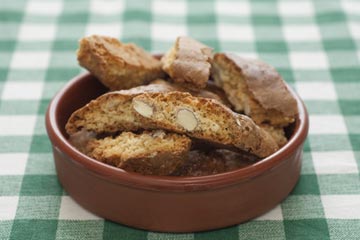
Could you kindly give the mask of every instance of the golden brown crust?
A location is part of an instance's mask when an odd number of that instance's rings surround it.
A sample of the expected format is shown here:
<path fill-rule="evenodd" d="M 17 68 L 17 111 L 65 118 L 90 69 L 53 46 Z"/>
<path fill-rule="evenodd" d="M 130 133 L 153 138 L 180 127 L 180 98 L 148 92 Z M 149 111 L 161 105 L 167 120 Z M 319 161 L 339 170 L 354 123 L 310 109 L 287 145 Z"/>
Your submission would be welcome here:
<path fill-rule="evenodd" d="M 286 144 L 288 140 L 287 140 L 284 129 L 280 127 L 275 127 L 267 124 L 263 124 L 259 126 L 266 131 L 275 141 L 278 144 L 279 148 L 280 148 Z"/>
<path fill-rule="evenodd" d="M 133 105 L 139 101 L 153 108 L 151 116 L 146 116 L 136 108 L 137 116 L 144 126 L 153 126 L 170 131 L 188 135 L 188 136 L 229 147 L 234 147 L 246 152 L 254 154 L 260 157 L 265 157 L 275 152 L 278 148 L 271 136 L 257 126 L 251 119 L 246 116 L 232 112 L 231 110 L 216 100 L 192 96 L 188 93 L 178 92 L 170 92 L 166 93 L 145 93 L 133 98 Z"/>
<path fill-rule="evenodd" d="M 164 77 L 164 73 L 161 68 L 161 62 L 153 57 L 141 48 L 132 43 L 126 44 L 122 43 L 114 38 L 95 35 L 80 39 L 79 49 L 77 53 L 79 64 L 87 69 L 101 81 L 106 86 L 112 90 L 116 90 L 127 89 L 148 83 L 154 79 Z"/>
<path fill-rule="evenodd" d="M 111 92 L 105 94 L 92 101 L 83 107 L 74 112 L 70 117 L 66 125 L 66 130 L 69 135 L 72 135 L 81 130 L 84 129 L 98 133 L 104 133 L 102 132 L 112 133 L 120 131 L 134 131 L 140 129 L 142 125 L 135 116 L 131 104 L 132 98 L 145 92 L 159 92 L 182 91 L 186 91 L 185 88 L 178 85 L 169 83 L 163 80 L 159 79 L 146 86 L 140 86 L 126 90 Z M 209 98 L 220 99 L 217 95 L 205 90 L 192 91 L 193 95 L 205 96 Z"/>
<path fill-rule="evenodd" d="M 103 139 L 91 139 L 86 146 L 86 153 L 91 157 L 102 162 L 121 168 L 127 171 L 135 172 L 146 175 L 168 175 L 172 173 L 186 162 L 191 145 L 191 140 L 185 136 L 172 133 L 168 133 L 158 130 L 137 134 L 130 132 L 124 132 L 115 137 L 107 137 Z"/>
<path fill-rule="evenodd" d="M 188 87 L 205 88 L 210 75 L 210 69 L 211 65 L 210 63 L 212 56 L 211 54 L 212 50 L 211 48 L 195 40 L 188 37 L 178 37 L 176 41 L 174 46 L 165 54 L 161 60 L 163 64 L 163 69 L 175 82 L 182 83 Z"/>
<path fill-rule="evenodd" d="M 217 85 L 223 88 L 227 95 L 230 102 L 235 106 L 235 110 L 239 111 L 243 111 L 253 119 L 257 124 L 268 123 L 275 126 L 286 126 L 294 120 L 298 110 L 296 101 L 291 94 L 282 78 L 276 70 L 269 65 L 258 60 L 252 60 L 243 58 L 233 54 L 218 53 L 214 55 L 213 66 L 213 70 L 212 75 Z"/>

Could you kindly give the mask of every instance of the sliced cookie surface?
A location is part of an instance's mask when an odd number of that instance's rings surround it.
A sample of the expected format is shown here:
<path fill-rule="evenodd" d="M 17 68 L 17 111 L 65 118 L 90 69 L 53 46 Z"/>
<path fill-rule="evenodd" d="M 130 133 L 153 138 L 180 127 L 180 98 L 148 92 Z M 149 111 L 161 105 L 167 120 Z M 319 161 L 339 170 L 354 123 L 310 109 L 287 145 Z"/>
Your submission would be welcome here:
<path fill-rule="evenodd" d="M 163 77 L 165 74 L 161 68 L 161 62 L 133 43 L 125 44 L 114 38 L 102 36 L 94 35 L 88 37 L 82 38 L 79 43 L 80 45 L 77 54 L 78 61 L 80 65 L 87 69 L 101 81 L 106 86 L 111 90 L 116 90 L 127 89 L 148 83 L 154 79 Z"/>
<path fill-rule="evenodd" d="M 172 173 L 186 162 L 191 145 L 191 140 L 186 136 L 173 133 L 166 133 L 160 130 L 155 131 L 149 131 L 137 134 L 130 132 L 124 132 L 115 137 L 107 137 L 103 139 L 91 139 L 87 144 L 86 149 L 87 154 L 91 157 L 102 162 L 121 168 L 128 171 L 135 172 L 146 175 L 168 175 Z"/>
<path fill-rule="evenodd" d="M 195 40 L 188 37 L 178 37 L 173 47 L 165 54 L 161 60 L 163 64 L 163 70 L 176 82 L 186 84 L 184 85 L 188 87 L 205 88 L 210 75 L 210 70 L 211 66 L 210 62 L 212 57 L 212 49 L 209 47 Z"/>
<path fill-rule="evenodd" d="M 161 92 L 180 91 L 184 91 L 184 88 L 180 88 L 163 80 L 158 80 L 153 83 L 145 86 L 141 86 L 130 89 L 111 92 L 105 94 L 92 101 L 83 107 L 74 112 L 70 117 L 65 127 L 68 134 L 72 135 L 83 129 L 97 133 L 115 133 L 119 131 L 135 131 L 143 128 L 142 124 L 135 115 L 132 105 L 132 98 L 140 94 L 147 92 Z M 216 94 L 204 90 L 194 93 L 207 97 L 218 98 Z M 152 129 L 149 125 L 146 129 Z"/>
<path fill-rule="evenodd" d="M 234 54 L 229 54 L 219 53 L 214 56 L 212 68 L 212 76 L 218 86 L 222 87 L 227 95 L 229 100 L 234 106 L 236 111 L 241 111 L 248 115 L 258 124 L 268 124 L 280 127 L 286 126 L 295 121 L 295 116 L 298 112 L 296 101 L 290 92 L 284 81 L 278 72 L 274 68 L 267 64 L 258 60 L 245 59 Z"/>
<path fill-rule="evenodd" d="M 224 146 L 233 147 L 260 157 L 266 157 L 278 150 L 278 146 L 269 134 L 260 128 L 247 116 L 235 113 L 222 104 L 215 100 L 206 98 L 196 97 L 184 92 L 169 92 L 167 93 L 145 93 L 132 98 L 134 109 L 138 114 L 139 121 L 145 126 L 156 127 L 170 131 L 185 134 L 191 137 L 207 141 Z"/>

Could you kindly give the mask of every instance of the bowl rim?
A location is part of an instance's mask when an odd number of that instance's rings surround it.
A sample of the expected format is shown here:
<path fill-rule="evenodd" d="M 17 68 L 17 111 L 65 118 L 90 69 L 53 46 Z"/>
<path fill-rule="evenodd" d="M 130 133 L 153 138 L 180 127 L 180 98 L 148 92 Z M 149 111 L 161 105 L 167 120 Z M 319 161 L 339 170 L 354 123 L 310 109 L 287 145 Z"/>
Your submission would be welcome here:
<path fill-rule="evenodd" d="M 57 110 L 60 102 L 65 93 L 83 79 L 93 77 L 90 73 L 84 73 L 76 76 L 69 81 L 53 98 L 49 104 L 45 118 L 46 129 L 54 150 L 67 155 L 78 166 L 112 183 L 125 185 L 131 187 L 157 191 L 200 191 L 218 188 L 249 180 L 263 174 L 279 165 L 283 162 L 300 147 L 301 147 L 307 136 L 309 127 L 309 117 L 305 106 L 298 94 L 287 85 L 291 93 L 297 101 L 298 109 L 297 121 L 292 135 L 286 145 L 271 155 L 255 163 L 245 167 L 227 172 L 205 176 L 189 177 L 167 176 L 148 176 L 130 172 L 102 163 L 83 154 L 70 144 L 60 131 L 60 127 L 57 123 Z"/>

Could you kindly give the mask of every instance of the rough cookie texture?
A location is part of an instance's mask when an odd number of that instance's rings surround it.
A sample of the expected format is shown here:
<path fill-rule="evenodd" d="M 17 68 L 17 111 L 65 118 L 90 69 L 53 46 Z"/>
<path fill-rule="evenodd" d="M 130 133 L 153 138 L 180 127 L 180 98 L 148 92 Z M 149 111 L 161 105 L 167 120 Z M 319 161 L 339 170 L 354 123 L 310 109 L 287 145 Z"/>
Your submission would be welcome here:
<path fill-rule="evenodd" d="M 212 57 L 212 49 L 209 47 L 195 40 L 188 37 L 178 37 L 173 47 L 165 54 L 161 60 L 163 64 L 163 70 L 176 82 L 186 84 L 184 85 L 188 87 L 205 88 L 210 75 L 210 70 L 211 66 L 210 62 Z"/>
<path fill-rule="evenodd" d="M 94 35 L 80 39 L 80 45 L 77 54 L 78 61 L 80 65 L 87 69 L 101 81 L 106 86 L 111 90 L 116 90 L 127 89 L 141 85 L 146 84 L 155 79 L 164 77 L 165 73 L 161 70 L 161 62 L 139 47 L 132 43 L 126 44 L 123 43 L 114 38 L 102 36 Z"/>
<path fill-rule="evenodd" d="M 270 134 L 277 144 L 278 144 L 279 148 L 285 145 L 287 142 L 288 141 L 285 135 L 285 132 L 283 128 L 277 127 L 272 126 L 267 124 L 264 124 L 260 125 L 260 127 Z"/>
<path fill-rule="evenodd" d="M 163 131 L 158 130 L 137 134 L 130 132 L 124 132 L 116 137 L 107 137 L 103 139 L 92 139 L 88 142 L 86 151 L 89 156 L 100 161 L 123 169 L 127 171 L 135 172 L 147 175 L 169 175 L 179 168 L 187 160 L 189 151 L 191 146 L 191 140 L 186 136 L 173 133 L 166 133 Z"/>
<path fill-rule="evenodd" d="M 218 86 L 222 87 L 227 95 L 229 100 L 234 106 L 236 111 L 240 111 L 248 115 L 258 124 L 267 123 L 274 126 L 283 127 L 293 122 L 298 111 L 296 102 L 279 73 L 274 68 L 267 64 L 258 60 L 245 59 L 234 54 L 229 54 L 219 53 L 214 56 L 212 68 L 212 76 Z"/>
<path fill-rule="evenodd" d="M 160 92 L 181 91 L 185 91 L 185 89 L 169 83 L 163 80 L 157 80 L 150 84 L 145 86 L 141 86 L 126 90 L 111 92 L 105 94 L 92 101 L 83 107 L 74 112 L 69 119 L 66 125 L 66 130 L 69 135 L 71 135 L 83 129 L 97 133 L 101 133 L 105 132 L 110 133 L 114 133 L 120 131 L 134 131 L 142 128 L 142 124 L 134 115 L 134 111 L 132 105 L 132 98 L 145 92 Z M 215 98 L 215 99 L 219 98 L 216 94 L 203 90 L 197 92 L 193 92 L 193 94 L 197 94 L 203 96 Z"/>
<path fill-rule="evenodd" d="M 254 154 L 260 157 L 264 157 L 268 156 L 277 150 L 278 146 L 269 134 L 260 128 L 247 116 L 235 113 L 225 106 L 214 99 L 195 97 L 188 93 L 180 92 L 169 92 L 165 93 L 145 93 L 133 98 L 133 103 L 140 102 L 149 106 L 153 109 L 151 116 L 145 116 L 140 109 L 136 109 L 139 119 L 145 127 L 149 126 L 183 134 L 199 139 L 205 140 L 223 146 L 234 147 L 246 152 Z"/>

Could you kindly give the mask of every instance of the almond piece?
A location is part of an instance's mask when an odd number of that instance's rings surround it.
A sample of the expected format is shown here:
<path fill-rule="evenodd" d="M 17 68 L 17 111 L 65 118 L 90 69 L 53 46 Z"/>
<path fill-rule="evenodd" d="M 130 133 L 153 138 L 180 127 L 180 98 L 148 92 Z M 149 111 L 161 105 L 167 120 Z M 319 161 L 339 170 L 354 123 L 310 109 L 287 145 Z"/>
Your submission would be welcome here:
<path fill-rule="evenodd" d="M 187 109 L 183 108 L 185 109 L 181 109 L 177 112 L 176 119 L 177 123 L 181 126 L 188 131 L 192 131 L 197 127 L 198 123 L 198 121 L 194 114 L 191 110 Z"/>
<path fill-rule="evenodd" d="M 142 101 L 137 100 L 133 100 L 133 107 L 136 112 L 137 112 L 141 115 L 145 117 L 150 118 L 153 114 L 153 107 L 146 103 Z"/>

